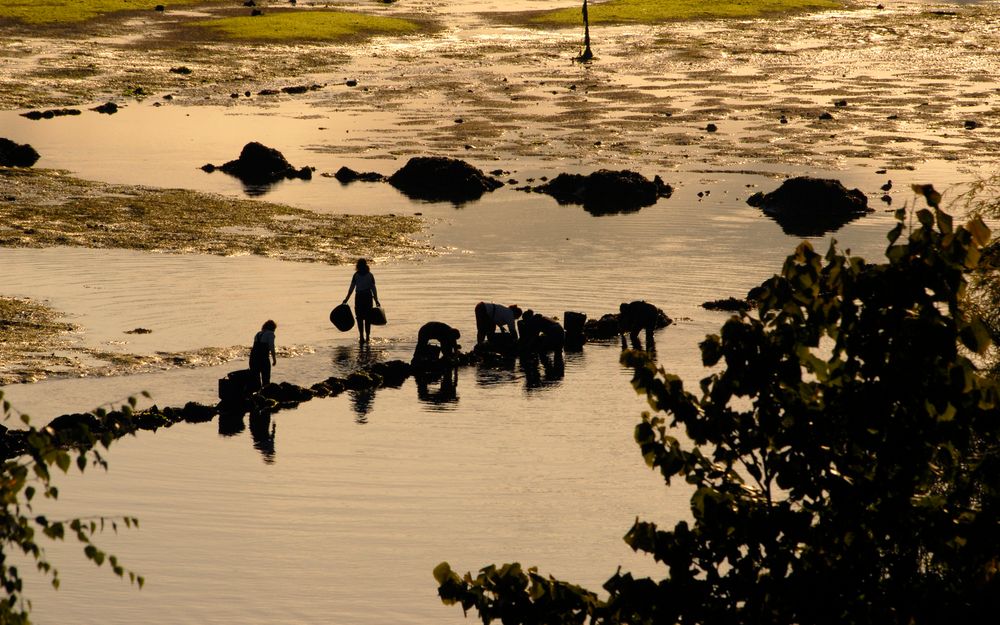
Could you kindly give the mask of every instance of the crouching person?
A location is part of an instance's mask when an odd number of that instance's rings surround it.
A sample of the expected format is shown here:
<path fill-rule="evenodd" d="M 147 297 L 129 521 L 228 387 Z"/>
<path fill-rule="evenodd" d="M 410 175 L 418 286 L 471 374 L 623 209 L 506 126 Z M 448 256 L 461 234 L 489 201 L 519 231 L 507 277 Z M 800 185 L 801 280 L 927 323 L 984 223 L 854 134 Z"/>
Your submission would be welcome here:
<path fill-rule="evenodd" d="M 417 342 L 412 361 L 413 366 L 437 364 L 439 360 L 449 361 L 458 354 L 459 349 L 458 340 L 461 336 L 459 330 L 445 323 L 437 321 L 431 321 L 424 324 L 418 331 Z M 437 341 L 438 347 L 431 345 L 431 341 Z"/>
<path fill-rule="evenodd" d="M 654 347 L 653 333 L 659 320 L 659 311 L 656 306 L 644 301 L 634 301 L 620 304 L 619 321 L 619 331 L 621 338 L 623 350 L 629 348 L 626 339 L 626 333 L 634 349 L 642 349 L 638 339 L 641 331 L 645 330 L 646 351 L 652 351 Z"/>

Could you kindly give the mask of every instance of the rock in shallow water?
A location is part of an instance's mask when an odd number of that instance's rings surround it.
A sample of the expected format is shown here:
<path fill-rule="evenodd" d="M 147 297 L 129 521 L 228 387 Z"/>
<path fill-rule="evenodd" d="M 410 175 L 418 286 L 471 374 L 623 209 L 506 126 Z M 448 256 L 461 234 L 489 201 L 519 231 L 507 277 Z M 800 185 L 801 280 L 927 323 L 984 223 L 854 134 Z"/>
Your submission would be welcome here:
<path fill-rule="evenodd" d="M 789 178 L 776 190 L 766 194 L 758 192 L 746 200 L 748 204 L 762 209 L 765 214 L 775 220 L 786 234 L 802 237 L 821 236 L 826 233 L 835 231 L 850 222 L 874 211 L 868 205 L 866 196 L 858 189 L 849 190 L 838 180 L 807 177 Z"/>
<path fill-rule="evenodd" d="M 655 204 L 660 197 L 669 197 L 672 193 L 672 187 L 664 182 L 658 175 L 651 181 L 641 174 L 627 170 L 616 171 L 603 169 L 587 175 L 562 173 L 548 183 L 528 189 L 529 190 L 550 195 L 562 204 L 570 203 L 583 205 L 584 209 L 595 215 L 611 214 L 636 211 L 643 207 Z"/>
<path fill-rule="evenodd" d="M 238 178 L 246 184 L 270 184 L 286 178 L 297 178 L 308 180 L 312 178 L 312 171 L 310 167 L 295 168 L 288 162 L 280 151 L 263 145 L 257 142 L 252 142 L 245 145 L 238 159 L 230 161 L 218 167 L 210 164 L 203 166 L 202 169 L 209 172 L 219 169 Z"/>
<path fill-rule="evenodd" d="M 20 144 L 5 138 L 0 138 L 0 166 L 9 167 L 30 167 L 34 165 L 40 157 L 37 151 L 29 144 Z"/>
<path fill-rule="evenodd" d="M 404 166 L 387 179 L 390 184 L 411 198 L 433 201 L 449 201 L 458 204 L 479 199 L 484 193 L 492 191 L 504 185 L 504 183 L 487 175 L 477 168 L 462 160 L 445 157 L 413 157 Z"/>

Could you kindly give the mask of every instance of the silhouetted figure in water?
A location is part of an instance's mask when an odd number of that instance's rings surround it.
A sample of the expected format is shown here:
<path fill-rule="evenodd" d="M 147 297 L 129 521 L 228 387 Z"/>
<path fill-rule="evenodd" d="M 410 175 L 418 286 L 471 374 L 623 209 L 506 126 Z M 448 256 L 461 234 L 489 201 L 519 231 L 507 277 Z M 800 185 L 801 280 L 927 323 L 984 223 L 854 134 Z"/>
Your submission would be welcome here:
<path fill-rule="evenodd" d="M 451 368 L 439 373 L 419 373 L 415 377 L 418 399 L 423 402 L 438 406 L 450 403 L 456 403 L 458 399 L 457 392 L 458 368 Z M 431 384 L 440 384 L 436 390 L 431 389 Z"/>
<path fill-rule="evenodd" d="M 272 423 L 271 418 L 271 412 L 267 410 L 256 411 L 251 412 L 249 418 L 249 428 L 253 441 L 253 445 L 262 455 L 265 463 L 272 464 L 275 458 L 275 442 L 276 424 Z"/>
<path fill-rule="evenodd" d="M 619 321 L 619 330 L 621 337 L 623 350 L 628 348 L 625 335 L 627 334 L 634 349 L 641 349 L 642 347 L 639 342 L 639 334 L 645 329 L 646 351 L 654 351 L 654 345 L 653 333 L 659 318 L 659 311 L 655 306 L 644 301 L 634 301 L 620 304 Z"/>
<path fill-rule="evenodd" d="M 261 330 L 255 335 L 249 358 L 249 367 L 254 377 L 254 381 L 262 387 L 270 383 L 271 366 L 276 365 L 275 338 L 276 323 L 272 320 L 267 320 L 263 325 Z"/>
<path fill-rule="evenodd" d="M 245 430 L 244 415 L 243 411 L 233 412 L 235 411 L 224 411 L 219 413 L 218 422 L 218 432 L 220 436 L 227 437 L 238 435 Z"/>
<path fill-rule="evenodd" d="M 521 348 L 526 351 L 545 352 L 551 351 L 561 353 L 565 340 L 565 332 L 562 326 L 557 320 L 537 314 L 530 309 L 524 312 L 521 324 L 522 331 L 521 336 Z"/>
<path fill-rule="evenodd" d="M 436 341 L 440 347 L 440 359 L 449 360 L 457 354 L 459 349 L 458 340 L 461 335 L 459 330 L 445 323 L 437 321 L 431 321 L 426 323 L 419 329 L 413 359 L 413 364 L 427 364 L 437 360 L 437 354 L 429 342 Z"/>
<path fill-rule="evenodd" d="M 349 390 L 348 394 L 352 403 L 356 416 L 355 421 L 359 424 L 364 424 L 368 423 L 367 415 L 372 409 L 376 393 L 376 388 L 364 388 L 366 389 Z"/>
<path fill-rule="evenodd" d="M 525 384 L 528 391 L 556 385 L 564 378 L 565 366 L 561 351 L 557 351 L 550 355 L 547 351 L 527 353 L 522 353 L 520 360 L 521 368 L 525 375 Z"/>
<path fill-rule="evenodd" d="M 362 258 L 356 262 L 356 271 L 353 275 L 348 292 L 343 301 L 346 305 L 353 291 L 356 293 L 354 307 L 360 342 L 365 343 L 370 342 L 371 314 L 374 306 L 381 306 L 378 296 L 374 276 L 371 272 L 366 259 Z"/>
<path fill-rule="evenodd" d="M 475 314 L 477 330 L 477 344 L 481 344 L 499 328 L 501 333 L 508 333 L 515 343 L 518 336 L 515 323 L 522 315 L 521 309 L 515 305 L 505 306 L 493 303 L 479 302 L 475 307 Z"/>

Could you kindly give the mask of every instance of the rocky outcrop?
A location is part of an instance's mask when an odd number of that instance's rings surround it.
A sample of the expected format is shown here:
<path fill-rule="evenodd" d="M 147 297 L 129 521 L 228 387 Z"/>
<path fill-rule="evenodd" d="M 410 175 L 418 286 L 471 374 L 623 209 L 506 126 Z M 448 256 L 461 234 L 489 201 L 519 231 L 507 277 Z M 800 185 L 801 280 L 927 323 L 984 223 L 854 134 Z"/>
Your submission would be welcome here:
<path fill-rule="evenodd" d="M 866 196 L 858 189 L 848 190 L 839 180 L 808 177 L 795 177 L 784 181 L 778 189 L 769 193 L 756 193 L 746 200 L 749 205 L 760 208 L 768 216 L 775 220 L 785 233 L 799 237 L 821 236 L 826 233 L 836 231 L 848 223 L 874 211 L 868 205 Z"/>
<path fill-rule="evenodd" d="M 4 138 L 0 138 L 0 166 L 9 167 L 30 167 L 34 165 L 40 157 L 39 153 L 29 144 L 19 144 L 11 140 Z"/>
<path fill-rule="evenodd" d="M 374 389 L 381 385 L 382 379 L 378 374 L 367 371 L 357 371 L 349 374 L 344 383 L 347 390 L 363 390 Z"/>
<path fill-rule="evenodd" d="M 641 174 L 628 170 L 615 171 L 602 169 L 587 175 L 563 173 L 545 184 L 524 189 L 534 192 L 550 195 L 561 204 L 581 204 L 590 214 L 599 215 L 633 212 L 656 203 L 660 197 L 670 197 L 673 188 L 656 175 L 652 181 Z"/>
<path fill-rule="evenodd" d="M 285 408 L 289 408 L 314 398 L 315 393 L 310 389 L 286 382 L 272 383 L 265 386 L 258 391 L 258 396 L 274 402 L 274 406 L 266 406 L 271 408 L 276 407 Z"/>
<path fill-rule="evenodd" d="M 74 109 L 64 108 L 62 109 L 50 109 L 42 111 L 34 110 L 21 114 L 21 116 L 31 120 L 51 119 L 56 117 L 81 115 L 83 113 L 78 109 Z"/>
<path fill-rule="evenodd" d="M 371 373 L 380 377 L 382 381 L 382 385 L 387 387 L 398 388 L 412 375 L 412 368 L 410 364 L 400 360 L 392 360 L 390 361 L 376 363 L 370 367 Z"/>
<path fill-rule="evenodd" d="M 388 182 L 410 198 L 432 201 L 450 201 L 456 204 L 477 200 L 485 193 L 490 192 L 504 185 L 501 181 L 491 177 L 465 161 L 446 157 L 414 157 L 388 178 Z"/>
<path fill-rule="evenodd" d="M 345 381 L 341 378 L 335 377 L 331 377 L 326 380 L 312 385 L 310 389 L 316 397 L 334 397 L 344 392 L 345 388 Z"/>
<path fill-rule="evenodd" d="M 312 168 L 308 166 L 296 169 L 288 162 L 280 151 L 263 145 L 257 142 L 252 142 L 245 145 L 238 159 L 232 160 L 220 166 L 209 164 L 204 165 L 201 169 L 210 173 L 218 169 L 239 179 L 246 184 L 261 185 L 271 184 L 280 180 L 297 178 L 307 180 L 312 179 Z"/>
<path fill-rule="evenodd" d="M 115 103 L 110 101 L 106 103 L 98 106 L 91 109 L 90 110 L 103 114 L 111 115 L 117 113 L 120 107 Z"/>
<path fill-rule="evenodd" d="M 343 166 L 332 176 L 343 184 L 347 184 L 358 181 L 367 182 L 384 182 L 387 177 L 377 172 L 359 172 L 345 166 Z"/>

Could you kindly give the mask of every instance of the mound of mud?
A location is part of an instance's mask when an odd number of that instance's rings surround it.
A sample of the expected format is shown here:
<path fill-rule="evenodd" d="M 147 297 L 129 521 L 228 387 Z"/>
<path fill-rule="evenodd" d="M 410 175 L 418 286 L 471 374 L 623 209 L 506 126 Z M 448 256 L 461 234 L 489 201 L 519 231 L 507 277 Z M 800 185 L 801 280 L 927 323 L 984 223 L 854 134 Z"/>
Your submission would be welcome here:
<path fill-rule="evenodd" d="M 759 192 L 746 199 L 749 205 L 761 208 L 765 214 L 775 220 L 785 233 L 793 236 L 804 237 L 822 236 L 826 233 L 836 231 L 848 223 L 874 211 L 868 205 L 866 196 L 858 189 L 848 190 L 839 180 L 808 177 L 797 177 L 785 180 L 778 189 L 766 194 Z"/>

